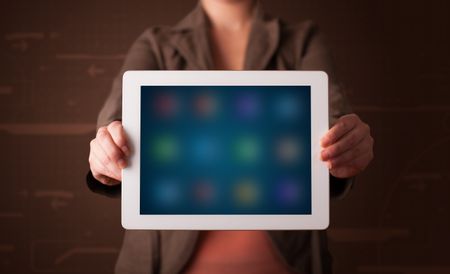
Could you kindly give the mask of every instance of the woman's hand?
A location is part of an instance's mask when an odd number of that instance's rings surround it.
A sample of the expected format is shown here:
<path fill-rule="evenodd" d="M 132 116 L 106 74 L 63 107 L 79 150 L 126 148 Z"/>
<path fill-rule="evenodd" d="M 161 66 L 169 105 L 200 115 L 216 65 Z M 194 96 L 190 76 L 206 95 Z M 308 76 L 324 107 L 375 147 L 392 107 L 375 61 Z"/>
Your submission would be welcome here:
<path fill-rule="evenodd" d="M 339 118 L 335 125 L 329 130 L 321 140 L 321 145 L 323 148 L 321 155 L 322 161 L 326 161 L 331 174 L 336 177 L 341 178 L 347 178 L 355 176 L 365 169 L 374 157 L 373 148 L 374 140 L 370 134 L 370 127 L 359 119 L 360 118 L 355 114 L 349 114 Z"/>
<path fill-rule="evenodd" d="M 120 183 L 121 179 L 121 170 L 126 167 L 127 163 L 126 159 L 129 155 L 130 151 L 127 145 L 127 140 L 121 121 L 114 121 L 106 127 L 102 127 L 98 129 L 96 136 L 90 143 L 90 151 L 89 158 L 90 168 L 95 179 L 106 185 L 115 185 Z"/>

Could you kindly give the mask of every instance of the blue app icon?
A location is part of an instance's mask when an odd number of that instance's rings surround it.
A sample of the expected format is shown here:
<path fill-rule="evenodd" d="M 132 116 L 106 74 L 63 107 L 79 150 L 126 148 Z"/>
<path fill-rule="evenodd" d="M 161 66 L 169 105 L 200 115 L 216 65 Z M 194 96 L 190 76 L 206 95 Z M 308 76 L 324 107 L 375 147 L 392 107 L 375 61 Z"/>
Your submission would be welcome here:
<path fill-rule="evenodd" d="M 183 192 L 181 189 L 181 185 L 178 179 L 170 178 L 163 178 L 158 180 L 154 184 L 154 198 L 160 206 L 165 207 L 171 207 L 179 205 L 181 203 Z"/>
<path fill-rule="evenodd" d="M 275 100 L 275 104 L 274 102 L 276 116 L 277 116 L 282 119 L 287 121 L 294 120 L 298 118 L 299 118 L 300 108 L 300 102 L 299 102 L 297 97 L 293 95 L 288 94 L 284 94 L 284 95 L 277 96 L 279 97 Z"/>
<path fill-rule="evenodd" d="M 193 157 L 191 159 L 197 163 L 204 164 L 209 164 L 217 162 L 220 156 L 221 149 L 220 144 L 218 139 L 211 136 L 205 135 L 198 135 L 193 138 L 192 143 L 192 149 L 191 147 Z"/>

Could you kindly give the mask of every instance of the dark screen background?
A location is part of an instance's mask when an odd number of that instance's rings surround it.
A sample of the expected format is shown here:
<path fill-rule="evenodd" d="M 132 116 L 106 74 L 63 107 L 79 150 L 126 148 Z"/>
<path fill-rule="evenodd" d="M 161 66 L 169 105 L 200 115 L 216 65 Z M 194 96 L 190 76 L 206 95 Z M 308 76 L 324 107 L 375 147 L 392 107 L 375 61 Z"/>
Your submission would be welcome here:
<path fill-rule="evenodd" d="M 141 214 L 311 214 L 311 123 L 310 86 L 304 86 L 142 86 L 141 91 L 141 186 L 140 209 Z M 174 155 L 166 159 L 158 151 L 168 145 L 176 146 Z M 296 157 L 285 162 L 280 156 L 290 152 L 298 152 Z M 248 149 L 252 150 L 250 158 L 243 158 L 239 155 Z M 296 147 L 287 147 L 285 151 L 280 151 L 280 147 L 287 142 L 292 143 Z M 212 107 L 209 113 L 207 106 L 208 101 Z"/>

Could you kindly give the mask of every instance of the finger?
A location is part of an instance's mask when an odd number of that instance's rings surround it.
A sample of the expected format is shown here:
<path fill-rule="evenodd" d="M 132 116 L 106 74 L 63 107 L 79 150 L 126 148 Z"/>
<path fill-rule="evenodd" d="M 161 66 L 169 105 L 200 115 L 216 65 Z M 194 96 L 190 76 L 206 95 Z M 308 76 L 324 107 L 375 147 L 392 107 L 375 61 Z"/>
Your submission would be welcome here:
<path fill-rule="evenodd" d="M 337 167 L 330 169 L 330 173 L 334 176 L 340 178 L 347 178 L 352 177 L 362 172 L 367 166 L 373 158 L 373 151 L 369 151 L 361 155 L 347 164 Z"/>
<path fill-rule="evenodd" d="M 115 185 L 119 183 L 120 183 L 119 178 L 112 178 L 115 176 L 108 169 L 104 167 L 99 159 L 94 155 L 92 155 L 90 162 L 91 162 L 93 167 L 95 167 L 96 168 L 91 168 L 93 177 L 102 183 L 106 185 Z"/>
<path fill-rule="evenodd" d="M 114 176 L 114 173 L 107 168 L 102 162 L 96 154 L 94 153 L 94 149 L 92 149 L 90 154 L 89 157 L 90 168 L 94 176 L 94 174 L 104 175 L 110 177 Z"/>
<path fill-rule="evenodd" d="M 126 166 L 125 156 L 121 149 L 116 145 L 111 136 L 106 128 L 100 128 L 97 134 L 96 140 L 99 145 L 103 150 L 104 151 L 111 162 L 116 165 L 121 169 L 125 168 Z"/>
<path fill-rule="evenodd" d="M 112 175 L 109 177 L 112 177 L 119 180 L 121 179 L 121 171 L 119 167 L 113 162 L 111 160 L 107 155 L 106 153 L 98 143 L 97 138 L 90 142 L 92 143 L 91 147 L 91 151 L 93 155 L 94 156 L 99 160 L 100 164 L 100 166 L 109 171 L 109 175 Z"/>
<path fill-rule="evenodd" d="M 360 156 L 368 152 L 368 151 L 372 151 L 372 146 L 371 137 L 366 137 L 368 138 L 365 138 L 359 143 L 354 147 L 341 154 L 336 157 L 332 158 L 328 160 L 328 167 L 331 169 L 339 167 L 351 162 L 356 159 Z"/>
<path fill-rule="evenodd" d="M 357 124 L 359 120 L 358 116 L 354 114 L 347 114 L 349 115 L 342 116 L 338 121 L 326 134 L 321 140 L 321 145 L 322 147 L 326 147 L 336 142 L 337 141 L 348 132 L 352 130 Z"/>
<path fill-rule="evenodd" d="M 103 184 L 111 186 L 116 185 L 120 183 L 120 181 L 118 181 L 110 177 L 100 174 L 94 174 L 93 172 L 93 177 L 97 180 Z"/>
<path fill-rule="evenodd" d="M 367 125 L 363 124 L 355 128 L 346 134 L 339 140 L 337 142 L 322 150 L 321 155 L 322 160 L 325 161 L 336 157 L 345 152 L 349 150 L 360 143 L 363 139 L 369 135 L 369 130 Z"/>
<path fill-rule="evenodd" d="M 126 156 L 130 156 L 130 151 L 127 144 L 127 140 L 125 132 L 121 122 L 117 121 L 113 121 L 115 122 L 110 123 L 107 128 L 114 142 L 122 151 Z"/>

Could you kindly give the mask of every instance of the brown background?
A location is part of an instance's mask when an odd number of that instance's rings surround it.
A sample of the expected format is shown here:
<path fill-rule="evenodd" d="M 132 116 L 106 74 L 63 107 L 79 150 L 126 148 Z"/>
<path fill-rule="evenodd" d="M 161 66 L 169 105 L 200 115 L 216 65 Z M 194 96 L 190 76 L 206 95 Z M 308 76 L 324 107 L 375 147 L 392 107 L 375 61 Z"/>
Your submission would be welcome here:
<path fill-rule="evenodd" d="M 120 223 L 120 202 L 90 193 L 85 186 L 84 177 L 87 168 L 88 143 L 94 134 L 96 116 L 110 88 L 112 78 L 118 71 L 129 44 L 148 26 L 158 24 L 173 24 L 194 7 L 195 1 L 99 1 L 44 1 L 2 0 L 0 6 L 0 130 L 2 186 L 0 204 L 0 273 L 110 273 L 119 250 L 123 232 Z M 329 230 L 331 249 L 335 256 L 335 273 L 450 273 L 449 251 L 450 239 L 450 170 L 448 157 L 450 150 L 450 22 L 448 1 L 394 1 L 390 0 L 374 1 L 349 0 L 341 1 L 301 0 L 281 1 L 265 0 L 266 9 L 290 22 L 313 18 L 321 26 L 334 53 L 342 81 L 347 84 L 355 111 L 371 125 L 376 142 L 374 163 L 359 179 L 347 199 L 332 203 L 332 224 Z"/>

